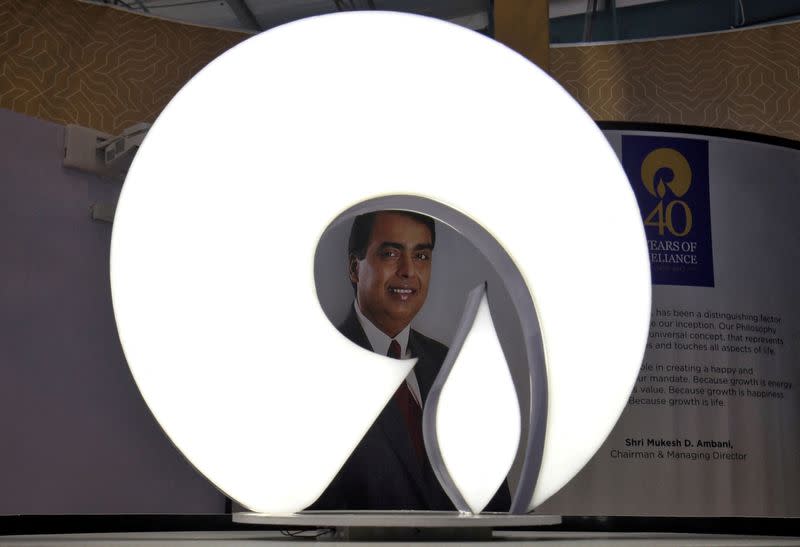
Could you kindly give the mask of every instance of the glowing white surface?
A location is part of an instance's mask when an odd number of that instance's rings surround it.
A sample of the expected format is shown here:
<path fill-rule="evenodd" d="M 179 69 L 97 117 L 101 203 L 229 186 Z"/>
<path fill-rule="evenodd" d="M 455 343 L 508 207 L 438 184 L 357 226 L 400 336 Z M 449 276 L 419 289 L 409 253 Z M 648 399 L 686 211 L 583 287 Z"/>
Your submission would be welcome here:
<path fill-rule="evenodd" d="M 442 390 L 436 422 L 438 441 L 443 460 L 453 481 L 475 515 L 484 509 L 505 479 L 514 461 L 520 438 L 520 423 L 519 406 L 512 378 L 495 331 L 485 295 L 484 295 L 470 332 Z"/>
<path fill-rule="evenodd" d="M 336 213 L 367 198 L 388 194 L 420 194 L 454 207 L 484 225 L 510 252 L 533 292 L 545 338 L 550 390 L 548 425 L 542 469 L 530 507 L 540 504 L 576 474 L 602 443 L 621 413 L 640 366 L 649 316 L 650 283 L 642 222 L 626 177 L 601 132 L 564 90 L 528 61 L 494 41 L 454 25 L 417 16 L 375 12 L 353 12 L 302 20 L 250 38 L 209 64 L 182 89 L 156 121 L 133 163 L 116 210 L 111 253 L 111 280 L 116 320 L 126 357 L 143 396 L 166 433 L 196 467 L 228 495 L 255 511 L 284 514 L 304 508 L 322 491 L 411 366 L 367 353 L 340 336 L 321 311 L 314 291 L 313 256 L 319 236 Z"/>

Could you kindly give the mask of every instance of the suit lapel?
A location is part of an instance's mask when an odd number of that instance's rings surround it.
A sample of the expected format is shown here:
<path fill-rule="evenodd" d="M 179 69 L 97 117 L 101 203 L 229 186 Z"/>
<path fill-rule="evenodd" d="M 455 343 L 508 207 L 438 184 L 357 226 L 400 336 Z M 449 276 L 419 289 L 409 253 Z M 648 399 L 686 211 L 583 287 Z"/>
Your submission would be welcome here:
<path fill-rule="evenodd" d="M 410 486 L 417 494 L 420 499 L 425 501 L 427 507 L 431 504 L 428 494 L 428 490 L 419 464 L 411 442 L 405 420 L 395 402 L 391 399 L 376 422 L 384 435 L 387 442 L 399 460 L 404 471 L 410 479 Z"/>
<path fill-rule="evenodd" d="M 423 404 L 427 403 L 430 390 L 439 372 L 441 363 L 441 357 L 428 351 L 424 342 L 424 337 L 412 329 L 409 339 L 409 346 L 412 352 L 418 359 L 417 363 L 414 368 Z M 430 462 L 426 460 L 424 475 L 427 484 L 426 495 L 430 507 L 441 509 L 446 508 L 454 509 L 451 501 L 442 488 L 431 466 Z"/>
<path fill-rule="evenodd" d="M 354 308 L 352 306 L 348 315 L 344 322 L 339 327 L 340 332 L 351 341 L 361 347 L 369 351 L 373 351 L 373 350 L 364 331 L 359 322 Z"/>
<path fill-rule="evenodd" d="M 428 489 L 410 439 L 405 420 L 396 404 L 390 399 L 375 423 L 383 434 L 387 443 L 393 450 L 411 481 L 411 485 L 421 499 L 425 500 L 427 506 L 431 506 L 432 501 L 429 496 Z M 374 351 L 357 318 L 355 310 L 351 308 L 350 312 L 344 323 L 340 327 L 340 332 L 353 342 L 366 350 Z M 419 368 L 423 358 L 416 353 L 419 348 L 412 346 L 411 336 L 408 343 L 413 355 L 419 358 L 415 367 L 415 371 Z M 424 402 L 432 381 L 423 389 L 421 382 L 420 388 Z"/>

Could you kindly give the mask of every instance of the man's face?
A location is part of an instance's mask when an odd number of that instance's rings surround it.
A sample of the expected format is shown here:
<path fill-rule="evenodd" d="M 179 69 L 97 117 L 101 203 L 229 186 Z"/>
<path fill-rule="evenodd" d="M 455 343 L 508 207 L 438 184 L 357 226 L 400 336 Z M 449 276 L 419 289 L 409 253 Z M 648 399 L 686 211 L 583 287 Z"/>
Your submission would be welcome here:
<path fill-rule="evenodd" d="M 432 248 L 432 234 L 426 225 L 405 214 L 391 212 L 381 212 L 376 215 L 364 260 L 350 256 L 350 280 L 356 284 L 357 302 L 363 314 L 376 326 L 392 338 L 409 324 L 425 302 L 431 270 Z"/>

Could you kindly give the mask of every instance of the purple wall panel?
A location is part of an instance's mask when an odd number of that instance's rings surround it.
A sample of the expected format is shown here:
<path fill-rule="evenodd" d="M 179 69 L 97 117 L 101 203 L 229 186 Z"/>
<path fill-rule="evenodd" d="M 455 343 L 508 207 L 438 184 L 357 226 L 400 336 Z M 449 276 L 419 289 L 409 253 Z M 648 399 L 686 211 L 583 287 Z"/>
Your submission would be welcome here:
<path fill-rule="evenodd" d="M 111 304 L 108 265 L 111 224 L 91 220 L 88 207 L 94 202 L 115 203 L 121 184 L 62 167 L 64 127 L 0 109 L 0 514 L 159 513 L 222 513 L 225 498 L 190 466 L 164 435 L 143 402 L 129 372 L 118 339 Z"/>

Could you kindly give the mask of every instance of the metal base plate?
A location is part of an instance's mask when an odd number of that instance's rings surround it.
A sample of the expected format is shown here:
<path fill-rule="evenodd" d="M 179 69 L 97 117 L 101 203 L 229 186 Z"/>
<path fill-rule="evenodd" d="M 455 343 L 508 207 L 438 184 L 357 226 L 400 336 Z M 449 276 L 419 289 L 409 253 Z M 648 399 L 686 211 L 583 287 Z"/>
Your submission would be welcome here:
<path fill-rule="evenodd" d="M 493 528 L 512 528 L 555 525 L 561 523 L 561 516 L 533 515 L 513 515 L 504 513 L 460 514 L 456 512 L 414 511 L 361 511 L 357 512 L 335 511 L 306 511 L 301 513 L 285 515 L 245 512 L 233 513 L 233 521 L 237 523 L 276 526 L 292 529 L 306 528 L 315 529 L 332 529 L 333 533 L 319 536 L 319 539 L 431 539 L 445 540 L 490 539 Z"/>

